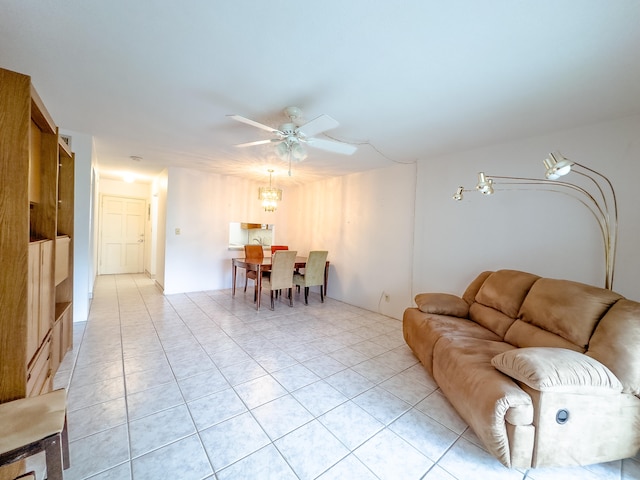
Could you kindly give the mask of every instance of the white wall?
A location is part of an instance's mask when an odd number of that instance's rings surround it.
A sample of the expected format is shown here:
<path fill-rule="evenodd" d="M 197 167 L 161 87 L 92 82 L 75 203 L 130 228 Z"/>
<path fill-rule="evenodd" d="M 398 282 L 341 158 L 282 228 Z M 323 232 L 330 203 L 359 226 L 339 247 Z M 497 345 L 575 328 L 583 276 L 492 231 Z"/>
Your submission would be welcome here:
<path fill-rule="evenodd" d="M 165 294 L 193 291 L 231 288 L 231 258 L 241 256 L 242 252 L 229 250 L 229 223 L 243 221 L 259 223 L 277 222 L 279 213 L 271 214 L 261 211 L 257 196 L 258 184 L 243 179 L 181 168 L 169 168 L 166 198 L 166 225 L 157 227 L 166 235 L 164 256 L 160 250 L 162 242 L 158 239 L 158 281 L 164 289 Z M 164 260 L 162 275 L 160 264 Z M 159 206 L 160 218 L 163 210 Z M 180 229 L 180 235 L 176 234 L 176 229 Z"/>
<path fill-rule="evenodd" d="M 396 166 L 319 181 L 295 189 L 288 193 L 282 207 L 287 213 L 286 221 L 276 225 L 278 236 L 278 243 L 283 242 L 303 255 L 314 249 L 329 251 L 330 269 L 328 295 L 333 298 L 396 318 L 401 318 L 403 310 L 411 303 L 411 295 L 415 174 L 416 166 L 412 164 Z M 383 291 L 389 295 L 389 303 L 382 298 Z"/>
<path fill-rule="evenodd" d="M 153 237 L 156 246 L 155 279 L 156 283 L 162 288 L 164 288 L 165 276 L 165 261 L 166 239 L 166 234 L 167 198 L 168 170 L 164 170 L 154 181 L 152 187 L 152 196 L 156 198 L 157 208 L 157 223 L 156 232 Z"/>
<path fill-rule="evenodd" d="M 544 178 L 543 160 L 550 151 L 559 151 L 570 159 L 603 173 L 612 181 L 617 193 L 619 208 L 619 239 L 614 290 L 632 299 L 640 300 L 640 258 L 637 251 L 637 239 L 640 235 L 640 211 L 637 198 L 637 180 L 640 175 L 640 116 L 627 118 L 550 134 L 419 162 L 416 201 L 416 223 L 414 265 L 414 294 L 426 291 L 441 291 L 459 294 L 480 271 L 507 268 L 523 270 L 543 276 L 568 279 L 600 286 L 604 286 L 604 257 L 602 240 L 595 220 L 585 207 L 573 198 L 544 191 L 503 191 L 487 197 L 475 192 L 466 193 L 463 202 L 455 202 L 451 198 L 458 184 L 473 189 L 477 181 L 477 172 L 484 170 L 486 174 Z"/>
<path fill-rule="evenodd" d="M 92 197 L 91 193 L 92 179 L 92 164 L 94 159 L 93 136 L 60 129 L 60 133 L 72 137 L 71 149 L 75 153 L 74 176 L 74 237 L 73 241 L 74 269 L 74 289 L 73 316 L 74 322 L 87 321 L 95 274 L 93 268 L 93 256 L 91 251 L 92 213 Z"/>

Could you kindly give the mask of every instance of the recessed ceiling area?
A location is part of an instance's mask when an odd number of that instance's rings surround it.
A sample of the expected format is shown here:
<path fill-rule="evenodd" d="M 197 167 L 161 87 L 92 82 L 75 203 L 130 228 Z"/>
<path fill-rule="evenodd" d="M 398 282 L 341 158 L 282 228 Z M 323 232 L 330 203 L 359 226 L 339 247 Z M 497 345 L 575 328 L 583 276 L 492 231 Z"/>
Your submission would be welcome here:
<path fill-rule="evenodd" d="M 140 0 L 40 2 L 33 0 L 3 0 L 0 21 L 0 66 L 29 75 L 56 122 L 63 129 L 92 135 L 101 173 L 133 170 L 151 176 L 172 165 L 264 181 L 271 167 L 280 185 L 301 184 L 317 179 L 438 157 L 453 152 L 640 113 L 640 3 L 635 0 L 581 0 L 524 2 L 511 0 L 378 2 L 329 0 L 321 2 L 257 1 L 214 2 L 207 0 L 180 2 Z M 282 110 L 290 105 L 302 108 L 304 123 L 326 113 L 340 124 L 319 137 L 358 146 L 353 156 L 308 148 L 308 158 L 293 165 L 292 176 L 270 143 L 242 149 L 233 145 L 269 138 L 269 133 L 228 118 L 233 113 L 276 128 L 288 120 Z"/>

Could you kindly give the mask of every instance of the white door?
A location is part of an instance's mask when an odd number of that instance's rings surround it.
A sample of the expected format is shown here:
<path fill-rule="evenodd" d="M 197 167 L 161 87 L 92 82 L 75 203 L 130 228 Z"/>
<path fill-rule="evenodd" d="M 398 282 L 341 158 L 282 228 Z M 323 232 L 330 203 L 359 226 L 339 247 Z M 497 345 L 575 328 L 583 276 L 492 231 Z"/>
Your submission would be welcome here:
<path fill-rule="evenodd" d="M 100 274 L 142 273 L 144 268 L 145 200 L 141 199 L 110 196 L 104 195 L 101 202 L 100 249 Z"/>

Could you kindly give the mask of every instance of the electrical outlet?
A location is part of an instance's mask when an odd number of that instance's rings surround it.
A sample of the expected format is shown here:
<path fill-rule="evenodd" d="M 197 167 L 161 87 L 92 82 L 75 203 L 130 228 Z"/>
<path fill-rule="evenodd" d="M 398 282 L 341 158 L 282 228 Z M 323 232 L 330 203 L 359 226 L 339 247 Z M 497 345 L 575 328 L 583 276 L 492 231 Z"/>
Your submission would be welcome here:
<path fill-rule="evenodd" d="M 180 235 L 181 233 L 181 229 L 179 228 L 175 228 L 175 235 Z"/>
<path fill-rule="evenodd" d="M 385 302 L 389 302 L 390 300 L 390 296 L 389 294 L 385 292 L 384 294 L 384 298 Z"/>

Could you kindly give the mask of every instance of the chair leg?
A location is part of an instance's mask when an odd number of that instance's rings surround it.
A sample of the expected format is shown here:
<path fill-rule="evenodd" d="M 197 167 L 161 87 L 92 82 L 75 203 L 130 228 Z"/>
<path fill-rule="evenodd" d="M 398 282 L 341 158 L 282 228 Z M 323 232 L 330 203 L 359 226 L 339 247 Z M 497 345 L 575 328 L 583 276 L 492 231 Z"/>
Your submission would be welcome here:
<path fill-rule="evenodd" d="M 63 429 L 61 433 L 62 458 L 63 464 L 63 469 L 68 469 L 70 466 L 69 445 L 67 423 L 67 418 L 65 414 L 65 419 Z"/>
<path fill-rule="evenodd" d="M 304 287 L 304 293 L 305 301 L 305 305 L 308 305 L 308 299 L 309 287 Z"/>
<path fill-rule="evenodd" d="M 324 302 L 323 287 L 324 286 L 320 285 L 320 292 L 321 300 L 322 304 Z"/>
<path fill-rule="evenodd" d="M 271 310 L 274 310 L 274 293 L 272 289 L 270 292 L 271 308 Z"/>
<path fill-rule="evenodd" d="M 293 307 L 293 301 L 292 288 L 289 288 L 288 290 L 290 307 Z"/>
<path fill-rule="evenodd" d="M 62 457 L 63 455 L 61 442 L 62 444 L 61 434 L 56 434 L 44 440 L 47 474 L 47 480 L 63 480 L 62 466 L 63 462 Z"/>
<path fill-rule="evenodd" d="M 245 274 L 245 281 L 244 292 L 246 292 L 248 283 L 248 278 Z"/>

